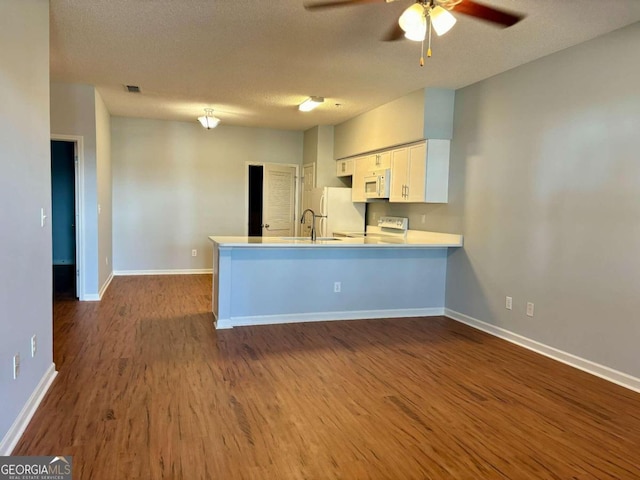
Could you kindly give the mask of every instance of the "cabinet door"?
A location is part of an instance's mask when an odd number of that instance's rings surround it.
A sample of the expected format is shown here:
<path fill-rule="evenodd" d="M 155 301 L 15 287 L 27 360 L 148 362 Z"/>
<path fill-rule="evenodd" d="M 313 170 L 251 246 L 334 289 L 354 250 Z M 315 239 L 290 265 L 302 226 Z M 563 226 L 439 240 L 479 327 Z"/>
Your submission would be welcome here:
<path fill-rule="evenodd" d="M 406 201 L 414 203 L 421 202 L 425 202 L 426 198 L 427 149 L 425 143 L 409 147 L 409 165 L 407 177 L 407 188 L 405 192 Z"/>
<path fill-rule="evenodd" d="M 353 167 L 354 159 L 347 159 L 345 160 L 338 160 L 336 163 L 336 176 L 340 177 L 353 176 Z"/>
<path fill-rule="evenodd" d="M 389 202 L 407 202 L 405 195 L 409 163 L 408 148 L 402 148 L 392 151 L 391 156 L 391 181 Z"/>
<path fill-rule="evenodd" d="M 368 171 L 368 161 L 367 157 L 360 157 L 353 160 L 354 170 L 352 180 L 352 202 L 366 202 L 365 191 L 365 177 Z"/>
<path fill-rule="evenodd" d="M 391 151 L 387 151 L 377 155 L 377 159 L 376 168 L 379 169 L 386 169 L 391 167 L 391 159 L 392 153 Z"/>

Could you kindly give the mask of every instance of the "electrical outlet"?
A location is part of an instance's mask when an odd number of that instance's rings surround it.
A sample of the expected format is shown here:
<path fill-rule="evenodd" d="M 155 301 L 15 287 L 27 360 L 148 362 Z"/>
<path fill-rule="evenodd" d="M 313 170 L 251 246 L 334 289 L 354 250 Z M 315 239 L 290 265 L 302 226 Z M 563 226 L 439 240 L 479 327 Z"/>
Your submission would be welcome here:
<path fill-rule="evenodd" d="M 35 357 L 37 350 L 37 338 L 35 334 L 31 337 L 31 354 L 32 358 Z"/>
<path fill-rule="evenodd" d="M 20 356 L 18 352 L 13 358 L 13 379 L 15 380 L 18 378 L 20 370 Z"/>
<path fill-rule="evenodd" d="M 512 297 L 508 296 L 506 298 L 505 307 L 506 309 L 511 310 L 512 310 L 513 306 L 513 301 Z"/>
<path fill-rule="evenodd" d="M 105 263 L 108 267 L 109 264 L 109 260 L 108 257 L 105 257 Z"/>
<path fill-rule="evenodd" d="M 527 304 L 526 311 L 526 315 L 530 317 L 533 317 L 534 315 L 534 303 L 528 302 Z"/>
<path fill-rule="evenodd" d="M 197 249 L 192 249 L 192 257 L 196 257 L 197 255 Z"/>
<path fill-rule="evenodd" d="M 341 291 L 341 282 L 334 282 L 334 293 L 340 293 Z"/>

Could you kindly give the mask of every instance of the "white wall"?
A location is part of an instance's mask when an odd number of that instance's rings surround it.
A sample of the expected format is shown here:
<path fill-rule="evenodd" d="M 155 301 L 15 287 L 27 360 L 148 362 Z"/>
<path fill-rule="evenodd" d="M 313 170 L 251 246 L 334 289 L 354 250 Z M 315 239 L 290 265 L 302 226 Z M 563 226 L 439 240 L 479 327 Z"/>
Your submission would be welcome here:
<path fill-rule="evenodd" d="M 43 229 L 40 225 L 40 210 L 43 206 L 49 215 L 51 206 L 49 120 L 49 2 L 45 0 L 24 0 L 19 2 L 0 1 L 0 161 L 3 167 L 0 180 L 0 308 L 0 455 L 8 455 L 16 433 L 12 436 L 10 430 L 25 405 L 52 363 L 52 250 L 50 222 Z M 12 379 L 12 356 L 17 353 L 21 355 L 21 372 L 17 380 Z M 35 359 L 30 356 L 30 337 L 37 334 L 39 347 Z"/>
<path fill-rule="evenodd" d="M 640 22 L 626 28 L 544 58 L 457 91 L 450 181 L 459 193 L 447 207 L 454 219 L 463 214 L 462 228 L 466 246 L 449 256 L 448 268 L 447 307 L 597 363 L 640 378 L 638 299 L 640 286 Z M 525 302 L 535 302 L 535 318 L 525 316 Z M 504 309 L 505 295 L 513 296 L 514 311 Z"/>
<path fill-rule="evenodd" d="M 111 160 L 111 134 L 110 115 L 102 98 L 95 90 L 96 142 L 97 178 L 98 216 L 98 284 L 101 290 L 108 280 L 112 272 L 112 183 Z"/>
<path fill-rule="evenodd" d="M 99 244 L 98 199 L 98 167 L 96 137 L 96 100 L 95 87 L 88 85 L 57 83 L 53 82 L 50 87 L 51 91 L 50 105 L 51 109 L 51 133 L 56 134 L 82 136 L 84 148 L 84 254 L 82 259 L 84 271 L 84 294 L 89 295 L 97 295 L 100 287 L 99 280 Z"/>
<path fill-rule="evenodd" d="M 196 122 L 182 122 L 112 117 L 113 239 L 114 271 L 181 270 L 208 269 L 212 268 L 212 246 L 207 237 L 211 235 L 244 235 L 246 219 L 246 162 L 296 164 L 301 166 L 303 154 L 303 132 L 227 126 L 222 125 L 214 130 L 205 130 Z M 198 257 L 191 257 L 191 249 L 198 249 Z"/>

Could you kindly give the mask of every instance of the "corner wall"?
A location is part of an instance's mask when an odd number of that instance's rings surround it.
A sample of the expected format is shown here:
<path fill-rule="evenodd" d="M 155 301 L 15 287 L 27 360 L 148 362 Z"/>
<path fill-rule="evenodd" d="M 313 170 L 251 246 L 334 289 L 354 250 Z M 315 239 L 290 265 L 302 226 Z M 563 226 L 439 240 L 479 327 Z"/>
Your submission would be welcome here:
<path fill-rule="evenodd" d="M 0 117 L 0 156 L 3 170 L 0 176 L 0 266 L 0 366 L 0 455 L 9 455 L 38 402 L 54 375 L 52 355 L 52 250 L 50 219 L 51 201 L 49 111 L 49 2 L 45 0 L 24 0 L 19 2 L 0 2 L 0 102 L 2 110 Z M 15 381 L 12 375 L 12 358 L 18 352 L 21 358 L 20 374 Z M 30 338 L 37 334 L 38 350 L 33 359 L 30 353 Z M 48 216 L 43 229 L 40 218 L 41 207 Z"/>
<path fill-rule="evenodd" d="M 304 132 L 304 149 L 303 164 L 316 163 L 316 171 L 315 184 L 319 187 L 346 187 L 345 182 L 341 178 L 336 176 L 336 162 L 333 157 L 334 141 L 334 126 L 316 126 Z"/>
<path fill-rule="evenodd" d="M 100 293 L 104 290 L 110 280 L 112 273 L 112 197 L 111 143 L 111 132 L 110 115 L 102 98 L 96 89 L 95 93 L 96 139 L 97 185 L 98 217 L 98 282 Z"/>
<path fill-rule="evenodd" d="M 84 252 L 83 256 L 84 276 L 84 284 L 83 289 L 85 296 L 97 297 L 99 290 L 98 236 L 99 232 L 98 215 L 98 194 L 97 183 L 98 174 L 96 136 L 96 105 L 95 90 L 93 86 L 87 85 L 59 83 L 51 83 L 51 96 L 50 100 L 51 114 L 51 134 L 82 136 L 84 149 L 84 202 L 83 206 L 84 222 Z"/>

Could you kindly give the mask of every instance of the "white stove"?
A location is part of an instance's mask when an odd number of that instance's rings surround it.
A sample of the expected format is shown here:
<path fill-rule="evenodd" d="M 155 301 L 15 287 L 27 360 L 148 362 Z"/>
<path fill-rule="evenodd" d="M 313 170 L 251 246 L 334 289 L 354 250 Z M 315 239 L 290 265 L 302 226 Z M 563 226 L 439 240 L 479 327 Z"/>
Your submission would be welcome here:
<path fill-rule="evenodd" d="M 342 236 L 359 238 L 357 237 L 393 237 L 399 239 L 406 239 L 408 228 L 408 218 L 402 217 L 383 216 L 379 218 L 377 226 L 368 226 L 366 232 L 339 232 Z"/>

